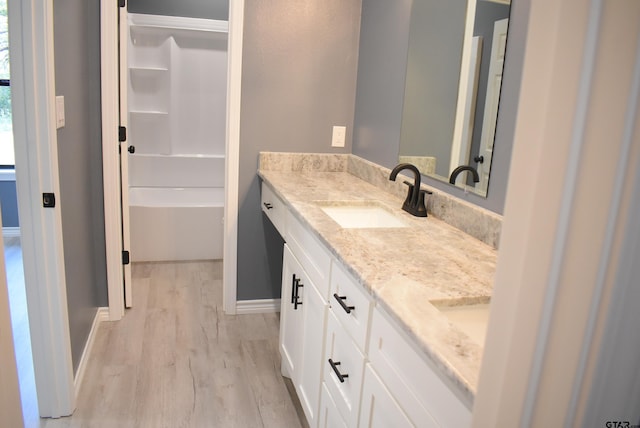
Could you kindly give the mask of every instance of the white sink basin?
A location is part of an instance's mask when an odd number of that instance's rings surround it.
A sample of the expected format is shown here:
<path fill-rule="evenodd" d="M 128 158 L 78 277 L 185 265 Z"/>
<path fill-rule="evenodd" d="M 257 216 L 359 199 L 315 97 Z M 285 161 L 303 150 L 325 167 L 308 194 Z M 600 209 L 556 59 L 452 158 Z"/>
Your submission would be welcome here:
<path fill-rule="evenodd" d="M 448 320 L 463 332 L 467 334 L 472 340 L 482 346 L 484 345 L 489 317 L 489 303 L 478 303 L 476 304 L 454 306 L 445 306 L 435 305 L 440 312 L 447 317 Z"/>
<path fill-rule="evenodd" d="M 408 227 L 404 222 L 393 214 L 382 207 L 377 205 L 341 205 L 333 205 L 321 206 L 321 209 L 330 217 L 343 228 L 397 228 Z"/>

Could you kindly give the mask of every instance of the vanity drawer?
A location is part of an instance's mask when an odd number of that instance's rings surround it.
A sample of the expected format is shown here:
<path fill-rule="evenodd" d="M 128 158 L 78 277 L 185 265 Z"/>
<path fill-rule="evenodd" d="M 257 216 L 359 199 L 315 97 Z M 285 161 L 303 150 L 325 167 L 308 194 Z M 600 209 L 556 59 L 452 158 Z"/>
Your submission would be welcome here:
<path fill-rule="evenodd" d="M 283 238 L 285 235 L 286 228 L 285 226 L 287 209 L 286 209 L 284 204 L 278 196 L 277 197 L 270 187 L 263 182 L 261 188 L 261 204 L 262 210 L 267 216 Z"/>
<path fill-rule="evenodd" d="M 370 296 L 363 290 L 361 285 L 348 273 L 340 263 L 334 261 L 331 274 L 330 303 L 330 312 L 334 313 L 337 318 L 362 352 L 366 352 L 366 344 L 371 313 L 373 306 L 373 302 Z"/>
<path fill-rule="evenodd" d="M 285 238 L 293 253 L 299 261 L 323 298 L 328 300 L 329 283 L 331 263 L 331 258 L 330 254 L 323 244 L 304 226 L 301 223 L 294 215 L 289 212 L 287 214 L 287 234 Z"/>
<path fill-rule="evenodd" d="M 376 373 L 398 403 L 402 403 L 403 408 L 409 418 L 413 423 L 433 419 L 438 426 L 471 426 L 471 412 L 451 390 L 452 385 L 448 385 L 436 372 L 429 361 L 414 348 L 407 337 L 394 325 L 380 309 L 376 308 L 373 312 L 371 330 L 371 340 L 368 355 L 370 363 Z"/>
<path fill-rule="evenodd" d="M 329 313 L 328 319 L 324 365 L 324 382 L 342 418 L 348 426 L 353 427 L 357 426 L 362 386 L 362 380 L 364 372 L 365 360 L 364 356 L 353 341 L 347 334 L 335 315 Z"/>

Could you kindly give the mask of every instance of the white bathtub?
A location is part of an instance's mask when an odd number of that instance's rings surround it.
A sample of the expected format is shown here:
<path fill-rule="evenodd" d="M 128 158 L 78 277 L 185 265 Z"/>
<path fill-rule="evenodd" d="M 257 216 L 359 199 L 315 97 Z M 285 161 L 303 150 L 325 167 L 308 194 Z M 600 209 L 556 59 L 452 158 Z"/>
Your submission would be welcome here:
<path fill-rule="evenodd" d="M 129 192 L 131 245 L 131 261 L 169 261 L 223 259 L 223 227 L 224 189 L 220 187 L 186 188 L 130 187 Z"/>

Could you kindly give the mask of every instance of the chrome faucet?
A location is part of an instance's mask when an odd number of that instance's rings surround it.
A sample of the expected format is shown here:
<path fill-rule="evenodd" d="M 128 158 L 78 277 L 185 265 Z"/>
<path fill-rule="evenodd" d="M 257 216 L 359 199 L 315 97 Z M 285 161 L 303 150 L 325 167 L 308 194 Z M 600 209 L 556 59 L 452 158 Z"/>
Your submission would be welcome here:
<path fill-rule="evenodd" d="M 415 216 L 422 217 L 427 217 L 427 212 L 425 204 L 425 194 L 431 194 L 432 192 L 420 189 L 421 181 L 421 176 L 419 171 L 416 166 L 408 163 L 403 163 L 396 166 L 390 173 L 389 180 L 395 181 L 399 172 L 405 169 L 411 170 L 414 175 L 414 183 L 412 184 L 407 181 L 403 182 L 409 186 L 408 194 L 403 204 L 402 209 Z"/>
<path fill-rule="evenodd" d="M 472 174 L 474 183 L 478 183 L 480 180 L 477 170 L 474 167 L 466 165 L 463 165 L 459 166 L 453 170 L 450 176 L 449 183 L 451 184 L 455 184 L 457 177 L 461 172 L 466 171 L 470 171 Z"/>

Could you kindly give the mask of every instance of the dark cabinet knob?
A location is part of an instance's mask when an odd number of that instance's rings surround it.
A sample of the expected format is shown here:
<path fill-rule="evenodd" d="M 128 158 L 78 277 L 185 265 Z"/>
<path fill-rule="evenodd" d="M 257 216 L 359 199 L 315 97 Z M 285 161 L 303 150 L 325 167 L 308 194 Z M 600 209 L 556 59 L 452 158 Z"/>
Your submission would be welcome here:
<path fill-rule="evenodd" d="M 475 156 L 474 158 L 474 162 L 482 164 L 484 161 L 484 156 L 480 155 L 481 156 Z"/>
<path fill-rule="evenodd" d="M 130 154 L 134 154 L 135 152 L 135 146 L 129 146 L 128 149 L 127 149 Z"/>

